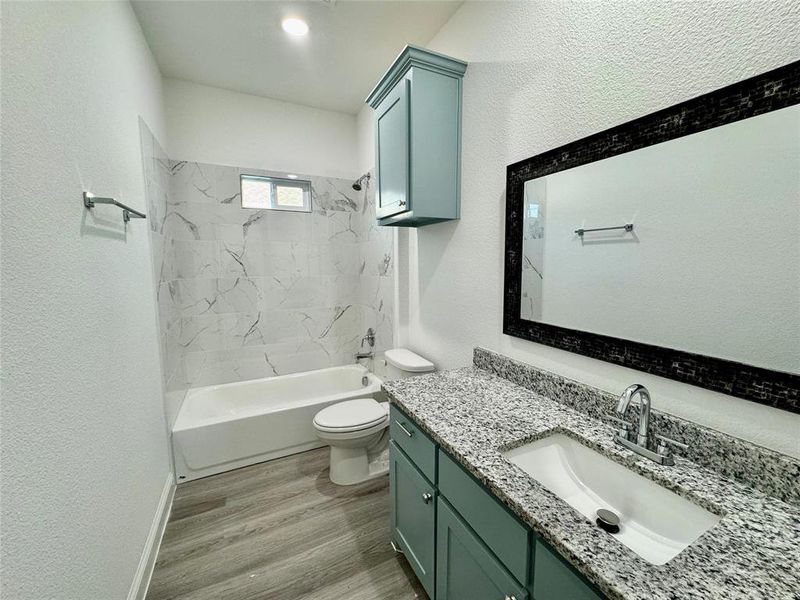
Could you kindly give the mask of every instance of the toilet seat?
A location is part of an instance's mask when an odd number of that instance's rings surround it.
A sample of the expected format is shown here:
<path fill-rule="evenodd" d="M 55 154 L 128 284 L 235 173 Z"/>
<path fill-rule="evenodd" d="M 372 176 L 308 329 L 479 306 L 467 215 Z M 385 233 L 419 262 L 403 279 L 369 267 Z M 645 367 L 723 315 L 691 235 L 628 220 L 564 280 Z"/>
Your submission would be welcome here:
<path fill-rule="evenodd" d="M 371 398 L 362 398 L 340 402 L 322 410 L 314 417 L 313 424 L 317 430 L 326 433 L 343 434 L 361 432 L 365 432 L 384 426 L 388 421 L 388 409 L 385 403 L 381 404 Z"/>

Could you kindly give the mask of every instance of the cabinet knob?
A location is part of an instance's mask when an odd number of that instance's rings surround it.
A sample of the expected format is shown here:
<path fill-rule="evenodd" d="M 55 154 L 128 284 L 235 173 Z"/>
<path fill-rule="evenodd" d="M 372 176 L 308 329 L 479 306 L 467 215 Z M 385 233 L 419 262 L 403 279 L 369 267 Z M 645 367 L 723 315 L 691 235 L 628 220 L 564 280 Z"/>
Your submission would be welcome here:
<path fill-rule="evenodd" d="M 433 498 L 432 494 L 428 493 L 423 493 L 422 496 L 423 502 L 427 504 L 431 502 Z"/>
<path fill-rule="evenodd" d="M 504 600 L 516 600 L 515 596 L 511 595 L 511 596 L 506 595 Z"/>

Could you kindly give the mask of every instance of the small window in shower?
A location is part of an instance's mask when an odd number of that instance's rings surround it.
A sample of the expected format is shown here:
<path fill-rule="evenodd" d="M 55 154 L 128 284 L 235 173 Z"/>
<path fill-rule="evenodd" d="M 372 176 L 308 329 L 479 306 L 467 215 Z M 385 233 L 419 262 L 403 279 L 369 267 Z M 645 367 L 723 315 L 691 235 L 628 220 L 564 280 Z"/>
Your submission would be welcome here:
<path fill-rule="evenodd" d="M 243 208 L 280 210 L 306 212 L 311 212 L 311 186 L 309 181 L 294 179 L 286 179 L 274 177 L 250 175 L 242 174 L 240 178 L 241 188 L 241 202 Z"/>

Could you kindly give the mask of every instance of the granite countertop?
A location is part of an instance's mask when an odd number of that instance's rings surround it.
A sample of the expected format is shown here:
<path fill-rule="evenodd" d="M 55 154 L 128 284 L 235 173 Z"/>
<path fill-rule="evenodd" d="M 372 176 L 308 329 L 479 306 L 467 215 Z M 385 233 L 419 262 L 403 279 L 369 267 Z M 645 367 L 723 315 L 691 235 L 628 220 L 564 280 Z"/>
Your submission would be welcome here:
<path fill-rule="evenodd" d="M 481 369 L 472 367 L 383 383 L 391 401 L 410 415 L 433 439 L 498 496 L 497 497 L 610 598 L 627 599 L 785 599 L 800 600 L 800 509 L 677 456 L 675 466 L 663 467 L 612 443 L 612 426 Z M 716 525 L 665 565 L 651 565 L 500 455 L 501 451 L 543 437 L 556 430 L 569 434 L 607 456 L 723 517 Z"/>

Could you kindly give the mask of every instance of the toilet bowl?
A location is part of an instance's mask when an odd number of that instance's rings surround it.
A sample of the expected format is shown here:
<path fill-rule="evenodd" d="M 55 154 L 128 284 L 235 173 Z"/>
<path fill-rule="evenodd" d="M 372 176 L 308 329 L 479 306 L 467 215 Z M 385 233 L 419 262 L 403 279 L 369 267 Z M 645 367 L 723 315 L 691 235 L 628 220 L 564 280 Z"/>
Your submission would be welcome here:
<path fill-rule="evenodd" d="M 389 467 L 388 449 L 389 435 L 389 410 L 387 402 L 378 402 L 372 398 L 360 398 L 331 405 L 318 412 L 314 418 L 313 423 L 317 436 L 330 446 L 330 480 L 337 485 L 353 485 L 386 474 Z M 406 349 L 396 349 L 385 352 L 389 376 L 394 379 L 417 375 L 434 370 L 434 364 Z"/>
<path fill-rule="evenodd" d="M 338 403 L 321 410 L 315 417 L 313 422 L 318 438 L 330 445 L 330 478 L 333 483 L 340 485 L 353 485 L 384 474 L 388 471 L 388 456 L 382 457 L 388 447 L 388 429 L 389 417 L 388 402 L 380 403 L 371 398 L 362 398 Z"/>

